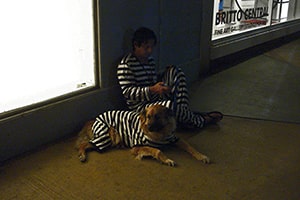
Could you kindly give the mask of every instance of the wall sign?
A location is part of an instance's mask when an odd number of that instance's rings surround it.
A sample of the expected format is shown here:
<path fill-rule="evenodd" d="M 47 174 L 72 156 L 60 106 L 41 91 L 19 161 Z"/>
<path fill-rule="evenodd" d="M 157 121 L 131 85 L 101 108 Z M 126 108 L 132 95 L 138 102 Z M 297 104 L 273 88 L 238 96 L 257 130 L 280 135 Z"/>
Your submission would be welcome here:
<path fill-rule="evenodd" d="M 269 0 L 260 0 L 262 1 L 256 0 L 215 0 L 214 11 L 214 15 L 212 35 L 212 39 L 216 39 L 235 34 L 243 32 L 268 25 L 270 24 L 271 15 L 270 8 L 270 4 Z"/>

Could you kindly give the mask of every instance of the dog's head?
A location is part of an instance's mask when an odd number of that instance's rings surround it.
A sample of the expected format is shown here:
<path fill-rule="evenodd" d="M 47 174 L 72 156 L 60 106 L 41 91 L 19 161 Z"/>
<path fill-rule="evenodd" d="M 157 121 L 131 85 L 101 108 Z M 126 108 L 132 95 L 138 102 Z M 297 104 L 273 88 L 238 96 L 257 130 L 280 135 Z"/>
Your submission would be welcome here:
<path fill-rule="evenodd" d="M 156 140 L 160 140 L 165 137 L 171 134 L 175 131 L 176 127 L 176 120 L 172 110 L 164 106 L 160 105 L 154 105 L 144 109 L 144 110 L 140 115 L 141 125 L 144 132 L 146 134 L 150 137 Z"/>

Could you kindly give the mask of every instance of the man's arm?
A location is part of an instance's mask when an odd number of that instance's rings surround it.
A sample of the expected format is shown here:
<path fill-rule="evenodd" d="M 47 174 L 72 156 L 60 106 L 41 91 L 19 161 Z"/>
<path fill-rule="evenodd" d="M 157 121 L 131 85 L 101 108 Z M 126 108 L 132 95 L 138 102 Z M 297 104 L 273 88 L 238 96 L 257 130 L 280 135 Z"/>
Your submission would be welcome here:
<path fill-rule="evenodd" d="M 119 64 L 118 68 L 117 73 L 118 80 L 122 90 L 122 92 L 126 99 L 128 99 L 139 102 L 147 100 L 149 101 L 151 98 L 150 88 L 148 87 L 141 87 L 137 86 L 137 85 L 134 74 L 133 73 L 130 69 L 127 64 Z"/>

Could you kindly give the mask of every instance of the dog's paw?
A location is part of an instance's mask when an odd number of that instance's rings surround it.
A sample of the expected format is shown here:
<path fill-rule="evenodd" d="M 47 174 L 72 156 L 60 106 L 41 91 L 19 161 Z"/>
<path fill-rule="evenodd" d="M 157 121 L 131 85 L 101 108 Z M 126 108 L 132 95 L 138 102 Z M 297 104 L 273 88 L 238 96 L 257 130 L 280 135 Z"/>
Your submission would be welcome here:
<path fill-rule="evenodd" d="M 205 164 L 209 164 L 210 163 L 210 159 L 206 156 L 201 156 L 203 157 L 199 160 L 201 161 Z"/>
<path fill-rule="evenodd" d="M 142 160 L 143 157 L 145 157 L 141 154 L 139 154 L 135 156 L 135 159 L 138 160 Z"/>
<path fill-rule="evenodd" d="M 85 155 L 83 154 L 79 154 L 81 155 L 78 155 L 79 160 L 82 162 L 86 162 L 87 159 Z"/>
<path fill-rule="evenodd" d="M 176 162 L 170 159 L 168 159 L 165 161 L 165 165 L 166 164 L 169 166 L 174 167 L 176 164 Z"/>
<path fill-rule="evenodd" d="M 193 156 L 198 160 L 206 164 L 209 164 L 210 162 L 210 160 L 207 156 L 200 153 L 195 154 Z"/>

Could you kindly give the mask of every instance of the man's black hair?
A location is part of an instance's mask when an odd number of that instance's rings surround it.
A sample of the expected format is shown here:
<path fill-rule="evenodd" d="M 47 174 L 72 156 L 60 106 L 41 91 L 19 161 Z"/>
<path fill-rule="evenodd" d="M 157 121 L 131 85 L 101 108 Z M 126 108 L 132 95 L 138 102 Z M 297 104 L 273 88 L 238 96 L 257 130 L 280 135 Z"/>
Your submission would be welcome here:
<path fill-rule="evenodd" d="M 150 40 L 154 40 L 154 44 L 156 44 L 157 40 L 155 33 L 150 29 L 145 27 L 140 27 L 142 28 L 137 29 L 134 33 L 132 40 L 132 46 L 134 50 L 134 46 L 135 42 L 138 46 L 141 46 L 141 44 L 146 43 Z"/>

